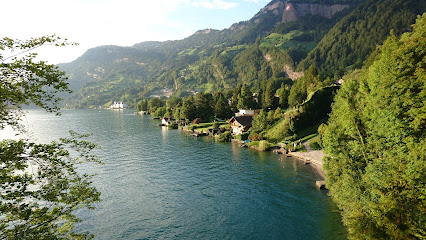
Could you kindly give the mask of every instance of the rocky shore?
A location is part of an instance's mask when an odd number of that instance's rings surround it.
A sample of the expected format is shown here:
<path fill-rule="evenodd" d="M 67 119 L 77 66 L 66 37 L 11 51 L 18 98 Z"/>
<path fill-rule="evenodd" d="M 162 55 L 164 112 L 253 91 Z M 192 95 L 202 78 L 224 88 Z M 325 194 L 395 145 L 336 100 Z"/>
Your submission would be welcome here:
<path fill-rule="evenodd" d="M 321 176 L 322 177 L 321 181 L 325 179 L 325 175 L 322 166 L 323 168 L 323 162 L 324 152 L 321 150 L 310 150 L 312 151 L 304 152 L 289 152 L 288 155 L 301 160 L 310 164 L 314 167 Z"/>

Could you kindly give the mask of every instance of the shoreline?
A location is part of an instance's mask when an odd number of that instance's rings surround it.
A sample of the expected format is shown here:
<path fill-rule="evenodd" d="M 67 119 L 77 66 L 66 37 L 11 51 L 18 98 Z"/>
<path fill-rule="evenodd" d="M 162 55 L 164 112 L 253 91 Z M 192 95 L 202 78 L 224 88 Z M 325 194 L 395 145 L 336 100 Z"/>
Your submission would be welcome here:
<path fill-rule="evenodd" d="M 305 164 L 309 165 L 316 170 L 320 177 L 321 178 L 316 181 L 316 185 L 321 189 L 325 189 L 325 174 L 323 170 L 323 158 L 325 154 L 322 150 L 311 150 L 309 146 L 306 152 L 288 152 L 286 153 L 282 151 L 273 151 L 269 150 L 267 151 L 274 152 L 277 154 L 282 154 L 299 160 L 304 162 Z M 184 131 L 188 133 L 199 134 L 202 136 L 206 136 L 202 132 L 194 130 L 189 130 L 184 128 L 180 128 Z M 231 142 L 237 143 L 240 147 L 244 142 L 236 139 L 232 139 Z M 247 146 L 250 148 L 258 151 L 262 151 L 257 148 L 252 146 Z"/>
<path fill-rule="evenodd" d="M 325 174 L 323 170 L 323 160 L 322 160 L 325 154 L 322 150 L 311 150 L 313 151 L 305 152 L 290 152 L 286 154 L 290 156 L 298 159 L 305 162 L 309 162 L 309 166 L 310 164 L 318 173 L 321 177 L 320 181 L 324 181 L 325 179 Z"/>

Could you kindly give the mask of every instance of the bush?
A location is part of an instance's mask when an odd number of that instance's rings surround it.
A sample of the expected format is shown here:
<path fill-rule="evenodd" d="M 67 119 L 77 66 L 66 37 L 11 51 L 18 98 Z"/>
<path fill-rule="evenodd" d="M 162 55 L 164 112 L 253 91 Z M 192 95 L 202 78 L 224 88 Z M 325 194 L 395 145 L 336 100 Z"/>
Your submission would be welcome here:
<path fill-rule="evenodd" d="M 264 151 L 269 150 L 269 149 L 271 146 L 269 142 L 265 140 L 261 140 L 263 141 L 259 141 L 259 150 Z"/>
<path fill-rule="evenodd" d="M 237 140 L 244 141 L 248 139 L 249 134 L 247 133 L 242 133 L 244 134 L 236 135 L 235 137 Z"/>
<path fill-rule="evenodd" d="M 311 141 L 309 144 L 312 150 L 320 150 L 322 149 L 318 141 Z"/>
<path fill-rule="evenodd" d="M 168 129 L 178 129 L 178 124 L 176 123 L 172 123 L 174 124 L 169 124 L 168 127 Z"/>
<path fill-rule="evenodd" d="M 215 139 L 219 142 L 230 142 L 231 138 L 231 133 L 228 131 L 227 131 L 223 133 L 218 135 L 219 136 Z"/>
<path fill-rule="evenodd" d="M 220 125 L 220 123 L 218 122 L 214 122 L 212 126 L 214 128 L 212 129 L 217 129 Z"/>
<path fill-rule="evenodd" d="M 197 118 L 193 120 L 193 124 L 198 124 L 202 122 L 202 119 L 201 118 Z"/>
<path fill-rule="evenodd" d="M 262 136 L 260 134 L 254 133 L 255 134 L 251 134 L 248 138 L 249 140 L 254 141 L 258 141 L 262 140 Z"/>

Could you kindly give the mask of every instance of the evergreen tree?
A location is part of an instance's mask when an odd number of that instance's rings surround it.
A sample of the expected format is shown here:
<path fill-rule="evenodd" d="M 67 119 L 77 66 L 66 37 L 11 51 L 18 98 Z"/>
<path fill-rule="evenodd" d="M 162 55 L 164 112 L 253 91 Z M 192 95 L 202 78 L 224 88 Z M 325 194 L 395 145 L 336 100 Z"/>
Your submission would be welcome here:
<path fill-rule="evenodd" d="M 173 115 L 174 119 L 179 120 L 181 120 L 182 116 L 181 118 L 181 104 L 179 103 L 173 110 Z"/>
<path fill-rule="evenodd" d="M 140 111 L 147 111 L 148 109 L 148 100 L 144 99 L 145 100 L 142 100 L 138 103 L 137 108 L 138 113 Z"/>
<path fill-rule="evenodd" d="M 288 106 L 288 99 L 290 92 L 290 87 L 287 85 L 283 83 L 281 84 L 281 88 L 277 90 L 277 94 L 279 95 L 279 106 L 282 108 L 287 108 Z"/>
<path fill-rule="evenodd" d="M 233 114 L 231 110 L 231 108 L 228 103 L 225 99 L 223 95 L 223 94 L 220 93 L 217 98 L 214 110 L 215 114 L 216 117 L 222 119 L 226 119 L 230 118 Z"/>
<path fill-rule="evenodd" d="M 241 93 L 242 84 L 238 84 L 238 86 L 237 87 L 233 89 L 233 92 L 231 100 L 231 109 L 233 113 L 234 111 L 234 113 L 238 111 L 238 106 L 237 108 L 239 97 L 240 91 Z"/>
<path fill-rule="evenodd" d="M 266 81 L 265 89 L 263 97 L 263 108 L 268 109 L 274 108 L 274 102 L 276 89 L 274 87 L 274 81 L 273 79 Z"/>
<path fill-rule="evenodd" d="M 191 121 L 196 118 L 196 110 L 193 97 L 191 96 L 184 100 L 180 111 L 181 115 L 181 118 L 187 120 L 187 121 Z"/>
<path fill-rule="evenodd" d="M 208 121 L 213 118 L 213 115 L 214 113 L 212 108 L 210 102 L 212 102 L 212 98 L 211 94 L 205 94 L 201 92 L 200 92 L 195 96 L 194 101 L 195 105 L 197 114 L 196 113 L 196 117 L 203 119 L 204 121 Z"/>
<path fill-rule="evenodd" d="M 253 98 L 253 94 L 250 90 L 246 85 L 245 85 L 241 87 L 240 95 L 239 93 L 238 97 L 238 101 L 237 108 L 240 109 L 251 109 L 255 108 L 256 104 Z"/>
<path fill-rule="evenodd" d="M 293 107 L 299 104 L 303 103 L 303 102 L 307 97 L 307 91 L 305 83 L 306 83 L 304 75 L 303 77 L 298 78 L 293 86 L 291 87 L 288 99 L 288 102 L 289 106 Z"/>

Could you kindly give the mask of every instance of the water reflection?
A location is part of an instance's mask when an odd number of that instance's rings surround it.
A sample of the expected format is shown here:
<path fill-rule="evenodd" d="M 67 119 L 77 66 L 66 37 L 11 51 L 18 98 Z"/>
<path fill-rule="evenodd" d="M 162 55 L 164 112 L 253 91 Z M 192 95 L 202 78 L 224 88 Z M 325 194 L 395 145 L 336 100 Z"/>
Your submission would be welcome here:
<path fill-rule="evenodd" d="M 93 139 L 105 148 L 97 153 L 105 161 L 104 165 L 88 166 L 87 171 L 97 174 L 93 179 L 95 185 L 102 193 L 102 201 L 94 211 L 80 210 L 79 215 L 84 221 L 76 227 L 78 231 L 90 231 L 99 239 L 285 239 L 345 239 L 339 215 L 325 192 L 318 191 L 315 186 L 315 171 L 297 160 L 269 153 L 240 148 L 237 144 L 215 143 L 212 138 L 204 137 L 197 138 L 183 134 L 181 131 L 158 127 L 158 121 L 151 120 L 150 116 L 136 116 L 125 111 L 100 111 L 80 110 L 65 112 L 60 120 L 48 117 L 42 122 L 29 120 L 38 135 L 45 139 L 52 137 L 45 129 L 44 121 L 49 123 L 49 128 L 54 132 L 53 136 L 62 135 L 70 129 L 76 129 L 80 132 L 94 132 Z"/>

